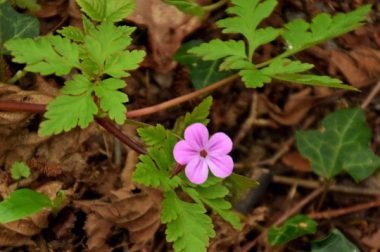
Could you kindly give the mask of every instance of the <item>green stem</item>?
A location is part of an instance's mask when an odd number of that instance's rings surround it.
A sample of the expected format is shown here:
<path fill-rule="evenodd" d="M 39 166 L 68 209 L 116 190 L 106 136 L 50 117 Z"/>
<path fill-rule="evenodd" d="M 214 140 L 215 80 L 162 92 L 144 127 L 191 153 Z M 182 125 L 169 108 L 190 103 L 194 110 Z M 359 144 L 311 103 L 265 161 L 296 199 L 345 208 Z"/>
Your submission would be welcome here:
<path fill-rule="evenodd" d="M 27 74 L 27 72 L 23 70 L 19 70 L 21 71 L 17 71 L 15 75 L 8 81 L 8 83 L 13 84 L 20 80 L 23 77 Z"/>
<path fill-rule="evenodd" d="M 323 186 L 323 191 L 318 203 L 317 208 L 318 211 L 322 206 L 327 194 L 327 192 L 328 192 L 330 188 L 333 183 L 333 180 L 331 179 L 326 179 L 325 181 L 324 179 Z"/>
<path fill-rule="evenodd" d="M 206 6 L 202 6 L 202 7 L 204 10 L 209 12 L 219 8 L 228 2 L 230 0 L 221 0 L 217 2 Z"/>

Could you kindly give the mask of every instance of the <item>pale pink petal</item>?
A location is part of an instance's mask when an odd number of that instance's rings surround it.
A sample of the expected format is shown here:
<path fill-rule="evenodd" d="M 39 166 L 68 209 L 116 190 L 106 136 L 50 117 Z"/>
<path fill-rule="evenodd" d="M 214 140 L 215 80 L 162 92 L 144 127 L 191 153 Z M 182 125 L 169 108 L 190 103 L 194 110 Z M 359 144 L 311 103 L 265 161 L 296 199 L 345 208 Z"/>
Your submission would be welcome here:
<path fill-rule="evenodd" d="M 207 148 L 208 153 L 213 154 L 227 154 L 230 152 L 231 152 L 233 144 L 232 141 L 229 136 L 224 133 L 220 132 L 219 132 L 212 135 L 208 143 Z"/>
<path fill-rule="evenodd" d="M 199 156 L 199 152 L 192 147 L 189 143 L 184 140 L 180 140 L 175 146 L 173 150 L 174 159 L 179 163 L 179 164 L 184 165 L 188 163 L 194 158 L 198 156 Z"/>
<path fill-rule="evenodd" d="M 211 171 L 215 176 L 220 178 L 224 178 L 228 176 L 232 173 L 234 165 L 233 160 L 229 155 L 216 156 L 208 155 L 206 159 L 207 164 L 209 167 Z"/>
<path fill-rule="evenodd" d="M 200 158 L 195 158 L 190 161 L 187 165 L 185 169 L 185 174 L 188 179 L 193 183 L 196 184 L 200 184 L 204 183 L 207 179 L 208 175 L 208 171 L 207 164 L 204 158 L 198 157 Z"/>
<path fill-rule="evenodd" d="M 207 127 L 200 123 L 194 123 L 186 128 L 184 135 L 186 141 L 198 151 L 200 151 L 206 147 L 208 141 L 209 133 Z"/>

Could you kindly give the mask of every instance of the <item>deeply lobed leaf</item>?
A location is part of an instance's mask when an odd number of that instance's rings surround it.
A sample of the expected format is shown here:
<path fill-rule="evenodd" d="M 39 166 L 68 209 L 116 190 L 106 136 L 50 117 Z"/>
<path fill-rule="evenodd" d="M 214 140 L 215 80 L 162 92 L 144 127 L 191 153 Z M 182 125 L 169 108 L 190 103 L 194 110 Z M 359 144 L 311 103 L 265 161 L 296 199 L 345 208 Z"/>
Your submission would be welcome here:
<path fill-rule="evenodd" d="M 135 0 L 77 0 L 77 2 L 83 12 L 87 14 L 90 18 L 96 21 L 103 22 L 117 22 L 122 20 L 132 13 L 135 7 Z"/>

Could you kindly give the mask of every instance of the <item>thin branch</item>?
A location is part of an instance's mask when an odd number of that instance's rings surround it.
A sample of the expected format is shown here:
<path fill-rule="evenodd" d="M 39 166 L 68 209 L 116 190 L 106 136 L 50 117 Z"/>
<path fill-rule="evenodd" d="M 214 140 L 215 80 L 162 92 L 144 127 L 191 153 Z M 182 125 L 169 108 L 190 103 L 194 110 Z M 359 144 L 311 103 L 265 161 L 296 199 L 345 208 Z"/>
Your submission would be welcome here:
<path fill-rule="evenodd" d="M 201 95 L 208 93 L 233 81 L 240 77 L 236 74 L 235 74 L 204 88 L 182 96 L 175 98 L 159 104 L 144 108 L 135 110 L 128 111 L 126 114 L 128 118 L 134 118 L 148 115 L 156 113 L 178 105 L 187 101 L 198 97 Z M 26 103 L 10 101 L 0 101 L 0 111 L 7 111 L 30 112 L 40 113 L 46 111 L 46 104 L 40 104 Z"/>
<path fill-rule="evenodd" d="M 380 80 L 379 80 L 376 85 L 371 91 L 367 97 L 366 98 L 361 105 L 361 107 L 363 110 L 367 108 L 367 107 L 372 101 L 376 96 L 380 90 Z"/>
<path fill-rule="evenodd" d="M 344 215 L 361 211 L 371 208 L 380 206 L 380 200 L 377 200 L 373 201 L 356 205 L 345 208 L 338 209 L 325 211 L 321 212 L 313 212 L 308 214 L 309 217 L 315 219 L 328 219 L 341 216 Z"/>
<path fill-rule="evenodd" d="M 140 154 L 147 154 L 146 149 L 141 146 L 135 142 L 130 138 L 126 135 L 119 129 L 110 121 L 106 119 L 98 118 L 94 120 L 101 126 L 117 138 L 122 142 L 135 151 Z"/>

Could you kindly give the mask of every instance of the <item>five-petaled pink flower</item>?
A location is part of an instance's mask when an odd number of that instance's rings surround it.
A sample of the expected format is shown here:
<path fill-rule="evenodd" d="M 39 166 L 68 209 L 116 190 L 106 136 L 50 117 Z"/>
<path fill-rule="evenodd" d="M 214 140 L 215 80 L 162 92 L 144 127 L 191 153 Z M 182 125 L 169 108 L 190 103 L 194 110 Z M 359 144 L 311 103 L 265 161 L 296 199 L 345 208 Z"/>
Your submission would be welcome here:
<path fill-rule="evenodd" d="M 210 139 L 208 130 L 202 123 L 194 123 L 186 128 L 184 135 L 185 140 L 179 141 L 175 146 L 173 152 L 175 160 L 182 165 L 186 165 L 185 172 L 186 175 L 191 182 L 195 184 L 202 184 L 207 180 L 209 168 L 216 177 L 223 178 L 231 175 L 234 166 L 233 159 L 228 154 L 232 149 L 232 140 L 224 133 L 219 132 L 212 135 Z"/>

